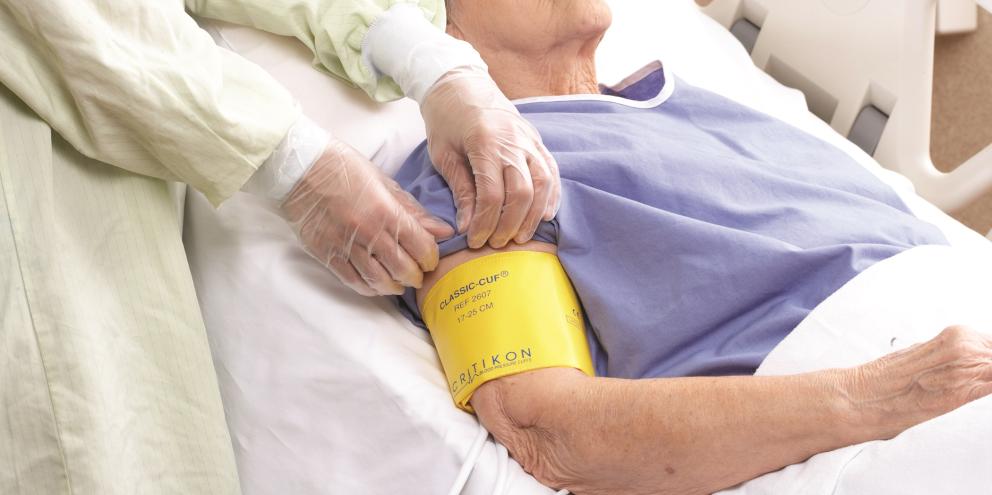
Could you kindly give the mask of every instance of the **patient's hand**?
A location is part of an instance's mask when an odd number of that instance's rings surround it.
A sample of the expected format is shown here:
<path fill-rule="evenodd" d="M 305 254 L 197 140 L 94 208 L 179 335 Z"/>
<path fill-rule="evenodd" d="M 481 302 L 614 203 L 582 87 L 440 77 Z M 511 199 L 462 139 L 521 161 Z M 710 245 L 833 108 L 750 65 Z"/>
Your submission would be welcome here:
<path fill-rule="evenodd" d="M 992 392 L 992 338 L 962 327 L 950 327 L 930 341 L 853 368 L 781 377 L 738 377 L 625 380 L 588 377 L 572 369 L 553 368 L 506 377 L 485 384 L 476 391 L 471 401 L 482 422 L 528 472 L 549 486 L 568 489 L 578 494 L 712 493 L 804 459 L 814 454 L 861 442 L 891 438 L 907 428 L 950 411 Z"/>
<path fill-rule="evenodd" d="M 891 354 L 850 371 L 849 399 L 867 425 L 881 429 L 883 438 L 895 436 L 906 428 L 951 411 L 967 403 L 992 393 L 992 338 L 963 326 L 951 326 L 930 341 Z"/>

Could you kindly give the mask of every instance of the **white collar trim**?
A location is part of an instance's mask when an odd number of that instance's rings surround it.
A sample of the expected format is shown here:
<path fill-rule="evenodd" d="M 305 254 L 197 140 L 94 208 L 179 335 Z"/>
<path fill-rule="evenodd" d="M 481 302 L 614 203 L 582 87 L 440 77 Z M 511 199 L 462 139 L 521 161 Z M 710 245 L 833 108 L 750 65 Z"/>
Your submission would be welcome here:
<path fill-rule="evenodd" d="M 515 105 L 521 105 L 535 103 L 573 101 L 601 101 L 614 103 L 630 107 L 644 109 L 657 107 L 666 101 L 673 94 L 675 87 L 675 81 L 668 69 L 659 61 L 653 61 L 616 84 L 607 88 L 619 93 L 643 79 L 650 74 L 661 69 L 664 75 L 664 84 L 658 94 L 650 99 L 641 101 L 633 100 L 617 96 L 600 94 L 582 94 L 551 96 L 543 96 L 524 98 L 512 100 Z"/>

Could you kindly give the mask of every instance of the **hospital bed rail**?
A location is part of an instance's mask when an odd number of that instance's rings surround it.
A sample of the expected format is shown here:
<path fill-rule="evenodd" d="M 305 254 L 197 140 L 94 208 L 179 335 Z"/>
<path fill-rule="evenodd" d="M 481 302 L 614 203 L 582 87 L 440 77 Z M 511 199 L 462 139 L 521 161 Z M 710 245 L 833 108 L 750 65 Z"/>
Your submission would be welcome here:
<path fill-rule="evenodd" d="M 932 163 L 930 145 L 934 44 L 937 27 L 938 0 L 715 0 L 702 10 L 733 32 L 749 51 L 756 65 L 784 84 L 800 90 L 805 94 L 810 110 L 871 155 L 883 166 L 900 173 L 912 181 L 919 194 L 945 211 L 958 210 L 992 189 L 992 143 L 949 173 L 940 172 Z M 939 0 L 958 3 L 962 0 Z"/>

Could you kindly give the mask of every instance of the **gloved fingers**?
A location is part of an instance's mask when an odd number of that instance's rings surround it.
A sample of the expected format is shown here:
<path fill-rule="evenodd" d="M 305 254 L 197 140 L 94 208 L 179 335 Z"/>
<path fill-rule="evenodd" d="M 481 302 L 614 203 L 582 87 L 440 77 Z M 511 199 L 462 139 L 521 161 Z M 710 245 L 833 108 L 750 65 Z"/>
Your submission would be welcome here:
<path fill-rule="evenodd" d="M 435 242 L 439 243 L 453 237 L 455 231 L 447 222 L 435 216 L 428 214 L 418 215 L 417 220 L 424 229 L 435 238 Z"/>
<path fill-rule="evenodd" d="M 419 265 L 399 243 L 397 239 L 399 232 L 411 227 L 403 224 L 414 223 L 411 219 L 401 219 L 392 235 L 380 235 L 373 242 L 370 249 L 373 258 L 377 259 L 390 275 L 392 280 L 403 286 L 420 288 L 423 281 L 423 271 Z"/>
<path fill-rule="evenodd" d="M 506 190 L 505 201 L 500 218 L 495 231 L 490 240 L 490 246 L 497 249 L 504 247 L 509 241 L 519 233 L 522 223 L 529 213 L 533 202 L 534 189 L 530 188 L 531 184 L 517 167 L 505 167 L 503 171 L 504 185 Z M 539 211 L 543 210 L 542 206 Z"/>
<path fill-rule="evenodd" d="M 431 214 L 409 193 L 400 188 L 397 184 L 393 183 L 394 187 L 391 190 L 393 194 L 407 212 L 415 218 L 422 228 L 423 228 L 430 234 L 434 236 L 436 242 L 447 240 L 454 236 L 454 231 L 448 223 L 441 219 Z"/>
<path fill-rule="evenodd" d="M 557 164 L 547 150 L 534 126 L 527 122 L 491 79 L 484 67 L 466 67 L 446 73 L 425 95 L 421 108 L 428 134 L 428 148 L 436 167 L 451 189 L 456 205 L 456 226 L 459 232 L 467 233 L 469 247 L 476 248 L 486 244 L 500 246 L 511 240 L 524 241 L 533 234 L 542 218 L 549 220 L 555 216 L 561 199 L 560 178 Z M 514 178 L 513 189 L 505 189 L 504 166 L 516 167 L 525 180 L 524 188 Z"/>
<path fill-rule="evenodd" d="M 426 272 L 433 271 L 437 266 L 439 258 L 438 244 L 434 236 L 429 232 L 418 222 L 414 222 L 415 226 L 412 225 L 407 228 L 399 229 L 396 233 L 396 240 L 398 244 L 415 262 L 422 272 Z"/>
<path fill-rule="evenodd" d="M 462 233 L 466 232 L 473 216 L 476 194 L 475 182 L 471 168 L 463 156 L 459 153 L 449 151 L 442 153 L 439 160 L 435 161 L 437 170 L 447 183 L 452 193 L 456 208 L 456 225 L 458 232 Z"/>
<path fill-rule="evenodd" d="M 394 196 L 400 204 L 399 216 L 395 222 L 396 227 L 391 234 L 398 246 L 416 263 L 421 273 L 434 270 L 437 266 L 439 258 L 438 241 L 449 238 L 453 235 L 453 231 L 448 224 L 430 214 L 410 195 L 398 187 L 392 191 Z"/>
<path fill-rule="evenodd" d="M 384 195 L 383 199 L 387 201 L 363 215 L 364 220 L 355 231 L 351 241 L 350 260 L 367 284 L 380 294 L 394 294 L 404 286 L 419 286 L 423 279 L 423 272 L 418 265 L 400 245 L 396 239 L 397 233 L 402 230 L 419 227 L 414 219 L 407 215 L 404 209 L 392 202 L 390 195 Z"/>
<path fill-rule="evenodd" d="M 500 218 L 506 194 L 503 177 L 503 170 L 487 159 L 483 158 L 475 158 L 473 162 L 473 171 L 476 194 L 474 211 L 468 230 L 468 244 L 471 249 L 479 249 L 490 239 L 496 228 Z"/>
<path fill-rule="evenodd" d="M 376 291 L 369 286 L 362 277 L 355 269 L 345 258 L 338 257 L 334 257 L 323 264 L 337 276 L 339 280 L 352 290 L 361 295 L 369 297 L 377 295 Z"/>
<path fill-rule="evenodd" d="M 539 147 L 540 152 L 543 157 L 549 173 L 549 182 L 548 187 L 550 191 L 549 199 L 547 209 L 544 213 L 543 220 L 550 221 L 556 216 L 560 207 L 561 197 L 561 188 L 560 169 L 555 159 L 543 144 L 542 142 Z"/>
<path fill-rule="evenodd" d="M 404 290 L 402 286 L 394 280 L 386 268 L 381 264 L 379 259 L 372 255 L 367 248 L 355 244 L 349 257 L 349 261 L 365 282 L 378 295 L 399 295 L 403 294 Z"/>
<path fill-rule="evenodd" d="M 533 186 L 533 200 L 527 213 L 521 224 L 514 241 L 519 244 L 525 243 L 531 239 L 536 231 L 542 219 L 548 210 L 553 192 L 551 174 L 547 164 L 537 157 L 532 157 L 527 160 Z"/>

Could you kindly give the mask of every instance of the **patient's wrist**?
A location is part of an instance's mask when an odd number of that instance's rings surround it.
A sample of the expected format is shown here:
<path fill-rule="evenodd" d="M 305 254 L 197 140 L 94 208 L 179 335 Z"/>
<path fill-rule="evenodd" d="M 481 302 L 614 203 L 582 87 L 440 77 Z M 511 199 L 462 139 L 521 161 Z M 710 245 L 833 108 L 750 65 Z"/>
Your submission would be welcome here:
<path fill-rule="evenodd" d="M 824 408 L 826 421 L 825 432 L 841 445 L 851 445 L 881 438 L 877 419 L 864 408 L 860 399 L 863 395 L 864 387 L 872 385 L 865 382 L 865 377 L 860 368 L 826 370 L 815 373 L 820 386 L 824 391 Z"/>
<path fill-rule="evenodd" d="M 848 444 L 854 444 L 868 441 L 889 439 L 921 421 L 918 411 L 908 410 L 900 405 L 900 394 L 892 388 L 903 388 L 887 376 L 891 374 L 886 365 L 877 361 L 849 369 L 835 371 L 840 377 L 843 402 L 839 406 L 838 418 Z"/>

